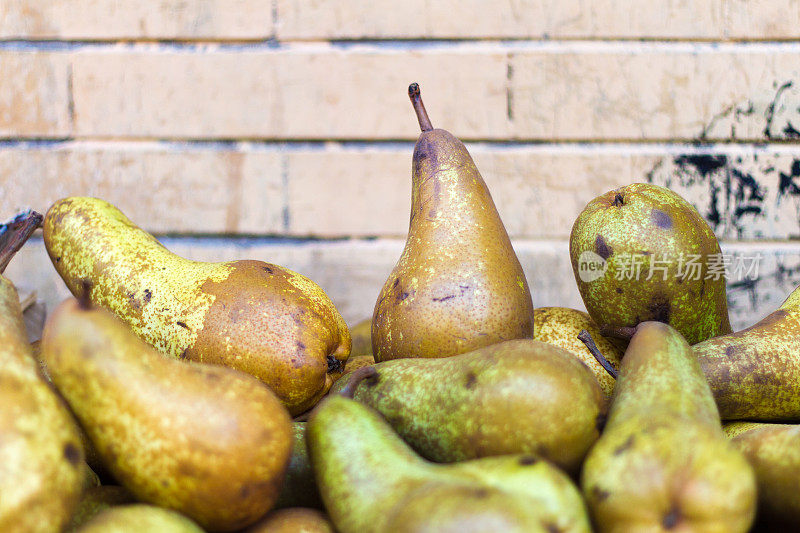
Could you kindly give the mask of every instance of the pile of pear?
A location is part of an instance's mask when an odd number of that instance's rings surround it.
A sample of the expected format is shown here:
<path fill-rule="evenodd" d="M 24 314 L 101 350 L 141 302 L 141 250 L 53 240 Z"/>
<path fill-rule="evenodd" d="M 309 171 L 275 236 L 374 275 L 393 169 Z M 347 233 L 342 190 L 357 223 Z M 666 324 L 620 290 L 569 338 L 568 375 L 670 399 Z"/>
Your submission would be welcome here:
<path fill-rule="evenodd" d="M 759 324 L 734 334 L 729 321 L 724 276 L 711 276 L 720 246 L 710 227 L 690 203 L 668 189 L 643 182 L 624 186 L 593 199 L 576 219 L 570 238 L 570 257 L 586 311 L 557 307 L 535 308 L 527 280 L 487 186 L 464 144 L 446 130 L 433 128 L 416 83 L 408 91 L 421 131 L 412 155 L 411 212 L 406 247 L 377 297 L 373 315 L 350 329 L 324 290 L 306 276 L 275 264 L 248 259 L 209 264 L 178 257 L 105 200 L 74 196 L 54 202 L 45 216 L 29 213 L 0 228 L 0 531 L 41 532 L 406 532 L 609 532 L 794 530 L 800 525 L 800 288 Z M 39 225 L 52 264 L 74 296 L 49 314 L 40 343 L 29 345 L 17 292 L 1 271 Z M 602 261 L 603 273 L 586 278 L 585 257 Z M 640 260 L 638 276 L 631 276 L 630 257 Z M 695 257 L 693 276 L 686 275 L 687 257 Z M 652 264 L 660 266 L 657 276 L 645 276 Z"/>

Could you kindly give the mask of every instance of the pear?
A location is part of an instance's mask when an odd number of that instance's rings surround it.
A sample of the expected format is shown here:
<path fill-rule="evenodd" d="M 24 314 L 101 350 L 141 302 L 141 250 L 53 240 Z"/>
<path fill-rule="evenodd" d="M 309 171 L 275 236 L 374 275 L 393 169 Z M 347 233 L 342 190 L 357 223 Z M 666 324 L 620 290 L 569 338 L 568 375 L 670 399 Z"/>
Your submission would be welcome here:
<path fill-rule="evenodd" d="M 596 342 L 598 348 L 614 369 L 618 369 L 623 353 L 616 345 L 602 336 L 598 326 L 591 319 L 587 313 L 573 309 L 561 307 L 544 307 L 534 309 L 534 339 L 540 341 L 555 345 L 568 351 L 589 367 L 597 379 L 604 393 L 610 396 L 614 388 L 615 380 L 598 362 L 582 341 L 578 337 L 582 330 L 586 330 Z"/>
<path fill-rule="evenodd" d="M 293 443 L 291 456 L 288 464 L 286 477 L 276 504 L 275 508 L 289 508 L 298 507 L 322 509 L 323 505 L 316 484 L 313 471 L 308 454 L 305 438 L 306 422 L 293 422 Z"/>
<path fill-rule="evenodd" d="M 129 491 L 123 487 L 114 485 L 100 485 L 85 490 L 71 519 L 70 524 L 66 531 L 71 532 L 82 526 L 100 512 L 113 506 L 125 504 L 135 503 L 135 500 Z"/>
<path fill-rule="evenodd" d="M 796 288 L 778 309 L 756 324 L 744 330 L 707 340 L 692 346 L 713 392 L 722 418 L 726 420 L 795 421 L 800 420 L 800 288 Z"/>
<path fill-rule="evenodd" d="M 581 485 L 596 526 L 600 532 L 626 532 L 647 531 L 746 532 L 755 516 L 756 492 L 754 473 L 743 455 L 731 445 L 725 437 L 711 391 L 687 342 L 673 327 L 659 322 L 646 322 L 639 325 L 623 357 L 618 380 L 604 433 L 589 453 L 583 465 Z"/>
<path fill-rule="evenodd" d="M 570 237 L 570 255 L 576 281 L 588 313 L 607 335 L 629 339 L 636 324 L 646 321 L 659 321 L 672 325 L 692 344 L 731 332 L 727 307 L 726 284 L 721 253 L 718 241 L 708 224 L 691 204 L 669 189 L 646 183 L 636 183 L 607 192 L 592 200 L 579 215 L 573 226 Z M 617 345 L 624 348 L 626 341 L 617 340 Z"/>
<path fill-rule="evenodd" d="M 257 524 L 247 529 L 244 533 L 335 533 L 332 525 L 324 513 L 316 509 L 297 507 L 282 509 L 272 512 L 264 519 Z"/>
<path fill-rule="evenodd" d="M 252 524 L 274 506 L 291 452 L 291 424 L 289 414 L 271 390 L 253 377 L 227 367 L 186 362 L 164 356 L 142 341 L 116 316 L 101 308 L 86 308 L 86 302 L 68 301 L 59 306 L 47 321 L 42 342 L 42 354 L 53 381 L 74 412 L 109 471 L 139 500 L 179 511 L 212 531 L 231 531 Z"/>
<path fill-rule="evenodd" d="M 744 422 L 733 422 L 725 426 L 725 431 L 734 446 L 745 454 L 755 472 L 758 489 L 758 510 L 759 522 L 771 525 L 774 530 L 788 531 L 800 526 L 800 425 Z"/>
<path fill-rule="evenodd" d="M 358 384 L 354 390 L 354 398 L 381 413 L 404 440 L 425 458 L 438 462 L 454 462 L 483 457 L 527 452 L 545 458 L 571 472 L 576 472 L 585 454 L 598 437 L 606 416 L 606 400 L 592 372 L 571 354 L 553 345 L 528 339 L 517 339 L 478 349 L 468 353 L 441 359 L 410 358 L 379 363 L 374 366 L 374 375 Z M 341 379 L 332 390 L 339 391 L 343 388 Z"/>
<path fill-rule="evenodd" d="M 202 529 L 191 520 L 174 511 L 146 504 L 132 504 L 116 506 L 105 510 L 99 513 L 77 530 L 80 533 L 203 533 Z"/>
<path fill-rule="evenodd" d="M 306 277 L 276 265 L 250 260 L 215 263 L 189 261 L 170 252 L 150 235 L 137 227 L 111 204 L 95 198 L 73 197 L 58 201 L 49 210 L 44 221 L 44 241 L 53 264 L 73 294 L 80 295 L 85 280 L 92 282 L 91 301 L 117 314 L 141 337 L 162 352 L 182 359 L 228 366 L 254 375 L 273 389 L 293 415 L 312 407 L 327 391 L 342 369 L 350 350 L 350 338 L 345 322 L 323 290 Z"/>
<path fill-rule="evenodd" d="M 372 355 L 372 347 L 371 334 L 372 322 L 371 317 L 358 322 L 350 328 L 351 342 L 351 358 L 354 356 L 361 356 Z"/>
<path fill-rule="evenodd" d="M 17 290 L 7 278 L 0 275 L 0 531 L 29 532 L 59 532 L 68 523 L 85 485 L 90 478 L 76 423 L 64 403 L 47 384 L 32 353 L 25 328 Z M 41 222 L 41 215 L 33 213 L 18 217 L 7 225 L 0 227 L 0 273 L 4 271 L 10 259 Z"/>
<path fill-rule="evenodd" d="M 372 348 L 376 361 L 413 357 L 444 357 L 459 354 L 506 340 L 531 337 L 533 333 L 533 306 L 526 278 L 486 185 L 464 145 L 446 130 L 433 129 L 424 109 L 417 84 L 412 84 L 408 90 L 422 130 L 413 153 L 412 202 L 408 237 L 402 254 L 381 291 L 374 310 L 372 325 Z"/>
<path fill-rule="evenodd" d="M 354 371 L 360 368 L 375 365 L 375 358 L 371 355 L 363 355 L 361 356 L 351 356 L 348 360 L 345 366 L 344 373 L 338 377 L 336 381 L 342 380 L 346 382 L 348 376 Z"/>
<path fill-rule="evenodd" d="M 452 531 L 463 525 L 465 516 L 480 516 L 482 524 L 503 524 L 503 531 L 514 532 L 549 531 L 590 532 L 585 508 L 577 489 L 566 475 L 548 462 L 529 455 L 513 455 L 486 458 L 449 465 L 430 463 L 416 455 L 395 433 L 378 413 L 355 401 L 338 395 L 330 395 L 312 412 L 307 431 L 307 442 L 323 501 L 336 530 L 342 533 L 377 533 L 401 531 Z"/>

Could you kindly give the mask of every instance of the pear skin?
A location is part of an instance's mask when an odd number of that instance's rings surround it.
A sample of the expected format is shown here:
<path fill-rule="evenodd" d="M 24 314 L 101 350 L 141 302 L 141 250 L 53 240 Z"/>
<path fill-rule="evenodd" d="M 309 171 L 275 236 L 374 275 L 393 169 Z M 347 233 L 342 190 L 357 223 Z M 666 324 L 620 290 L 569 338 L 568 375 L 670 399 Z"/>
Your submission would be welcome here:
<path fill-rule="evenodd" d="M 500 523 L 504 517 L 515 526 L 509 531 L 537 531 L 544 523 L 551 531 L 586 532 L 590 530 L 584 505 L 576 488 L 565 474 L 548 462 L 528 455 L 511 455 L 481 459 L 448 465 L 430 463 L 415 454 L 396 434 L 378 413 L 357 402 L 338 395 L 330 395 L 312 412 L 307 431 L 307 440 L 321 495 L 336 530 L 342 533 L 393 533 L 402 523 L 415 524 L 414 528 L 399 530 L 406 531 L 423 531 L 415 526 L 431 526 L 443 530 L 461 522 L 461 515 L 469 511 L 482 514 L 485 524 Z M 447 508 L 436 513 L 434 522 L 426 513 L 436 508 L 439 501 L 447 503 Z"/>
<path fill-rule="evenodd" d="M 692 346 L 713 392 L 723 420 L 793 421 L 800 420 L 800 288 L 797 288 L 778 309 L 756 324 L 744 330 L 707 340 Z"/>
<path fill-rule="evenodd" d="M 191 520 L 177 512 L 151 505 L 143 504 L 131 504 L 111 507 L 99 513 L 77 530 L 80 533 L 143 533 L 147 532 L 170 533 L 204 533 L 201 528 Z"/>
<path fill-rule="evenodd" d="M 544 307 L 534 309 L 534 340 L 546 342 L 567 350 L 588 366 L 597 379 L 604 393 L 609 396 L 612 394 L 615 383 L 615 379 L 604 369 L 578 337 L 582 330 L 588 331 L 596 343 L 598 348 L 614 369 L 618 370 L 623 351 L 610 341 L 601 335 L 599 328 L 587 313 L 573 309 L 560 307 Z"/>
<path fill-rule="evenodd" d="M 293 422 L 293 443 L 291 456 L 287 469 L 286 477 L 276 504 L 275 508 L 291 508 L 300 507 L 305 508 L 324 509 L 319 493 L 310 461 L 305 440 L 306 422 Z"/>
<path fill-rule="evenodd" d="M 691 204 L 669 189 L 648 183 L 635 183 L 608 192 L 592 200 L 579 215 L 573 226 L 570 237 L 570 254 L 576 282 L 589 315 L 607 333 L 631 331 L 638 323 L 651 320 L 667 323 L 675 328 L 692 344 L 731 332 L 727 306 L 725 275 L 715 276 L 711 269 L 712 263 L 722 264 L 719 244 L 709 225 Z M 597 279 L 586 268 L 596 262 L 605 264 L 608 268 Z M 615 340 L 623 349 L 627 341 Z"/>
<path fill-rule="evenodd" d="M 413 83 L 409 90 L 422 129 L 413 154 L 411 215 L 407 240 L 401 256 L 382 289 L 375 307 L 372 322 L 372 347 L 376 362 L 409 357 L 445 357 L 463 353 L 506 340 L 531 337 L 533 333 L 531 294 L 523 271 L 488 189 L 465 146 L 447 131 L 432 128 L 420 100 L 418 86 Z"/>
<path fill-rule="evenodd" d="M 345 322 L 323 290 L 308 278 L 277 265 L 247 260 L 218 263 L 204 263 L 183 259 L 168 251 L 153 237 L 136 226 L 110 203 L 94 198 L 72 197 L 55 202 L 44 219 L 44 241 L 53 264 L 73 294 L 80 296 L 86 279 L 92 282 L 91 301 L 112 311 L 125 321 L 139 336 L 162 352 L 177 358 L 232 367 L 257 377 L 273 389 L 292 414 L 298 414 L 313 406 L 327 391 L 341 371 L 350 351 L 350 336 Z"/>
<path fill-rule="evenodd" d="M 351 352 L 351 358 L 355 356 L 361 356 L 372 355 L 372 345 L 371 336 L 372 320 L 371 317 L 359 322 L 350 328 L 350 332 L 352 345 Z"/>
<path fill-rule="evenodd" d="M 129 491 L 123 487 L 114 485 L 101 485 L 85 490 L 73 515 L 69 526 L 66 531 L 71 532 L 82 526 L 100 512 L 113 506 L 127 504 L 135 503 L 135 499 Z"/>
<path fill-rule="evenodd" d="M 500 343 L 460 355 L 438 359 L 413 358 L 383 362 L 374 365 L 376 375 L 360 383 L 355 390 L 354 398 L 381 413 L 404 440 L 425 458 L 438 462 L 454 462 L 483 457 L 520 453 L 533 454 L 547 459 L 570 472 L 576 472 L 589 448 L 598 438 L 606 416 L 606 399 L 591 371 L 571 354 L 553 345 L 528 339 L 520 339 Z M 341 391 L 343 379 L 332 390 Z M 535 416 L 520 416 L 520 413 L 535 413 Z"/>
<path fill-rule="evenodd" d="M 749 531 L 755 515 L 756 493 L 754 473 L 743 455 L 726 440 L 712 394 L 689 345 L 674 328 L 659 322 L 646 322 L 639 325 L 623 357 L 607 424 L 601 437 L 589 453 L 583 465 L 581 484 L 597 530 L 603 532 L 683 531 L 732 533 Z"/>
<path fill-rule="evenodd" d="M 297 507 L 273 511 L 264 519 L 257 524 L 247 529 L 244 533 L 334 533 L 333 526 L 324 513 L 316 509 Z"/>
<path fill-rule="evenodd" d="M 42 344 L 42 354 L 53 381 L 74 412 L 108 469 L 138 500 L 177 510 L 212 531 L 233 531 L 253 523 L 273 506 L 280 490 L 291 451 L 291 424 L 289 414 L 271 390 L 253 377 L 230 368 L 186 362 L 164 356 L 142 341 L 118 318 L 102 308 L 87 309 L 73 299 L 59 305 L 46 324 Z"/>

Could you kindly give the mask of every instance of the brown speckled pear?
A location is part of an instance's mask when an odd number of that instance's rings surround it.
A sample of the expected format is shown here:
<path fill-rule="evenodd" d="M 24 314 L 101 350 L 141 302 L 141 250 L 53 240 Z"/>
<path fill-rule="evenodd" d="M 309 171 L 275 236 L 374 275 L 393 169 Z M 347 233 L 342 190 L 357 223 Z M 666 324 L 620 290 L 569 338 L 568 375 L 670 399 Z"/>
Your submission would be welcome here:
<path fill-rule="evenodd" d="M 730 444 L 723 433 L 720 418 L 709 387 L 688 343 L 674 328 L 659 322 L 646 322 L 639 325 L 623 357 L 607 424 L 601 437 L 589 453 L 583 465 L 581 484 L 597 530 L 601 532 L 670 531 L 735 533 L 748 531 L 755 515 L 756 491 L 754 474 L 745 457 Z"/>
<path fill-rule="evenodd" d="M 143 533 L 147 532 L 170 533 L 203 533 L 202 529 L 190 519 L 174 511 L 146 504 L 131 504 L 116 506 L 105 510 L 99 513 L 77 530 L 77 533 Z"/>
<path fill-rule="evenodd" d="M 588 366 L 597 379 L 604 393 L 610 396 L 616 382 L 601 365 L 578 337 L 582 330 L 588 331 L 596 343 L 599 350 L 614 368 L 618 369 L 623 352 L 611 342 L 602 336 L 598 327 L 586 312 L 573 309 L 560 307 L 543 307 L 534 309 L 534 340 L 545 342 L 557 346 L 566 350 Z"/>
<path fill-rule="evenodd" d="M 101 308 L 88 309 L 73 299 L 60 305 L 47 321 L 42 342 L 42 354 L 53 381 L 74 412 L 109 470 L 138 500 L 180 511 L 211 531 L 233 531 L 253 523 L 273 506 L 280 490 L 291 451 L 291 417 L 272 391 L 254 377 L 226 367 L 185 362 L 164 356 L 142 341 L 116 316 Z"/>
<path fill-rule="evenodd" d="M 590 528 L 584 505 L 577 489 L 565 474 L 548 462 L 529 455 L 507 455 L 444 465 L 429 462 L 416 455 L 397 435 L 380 414 L 353 400 L 337 395 L 330 395 L 313 411 L 308 424 L 307 441 L 321 494 L 332 522 L 339 533 L 462 532 L 480 531 L 588 533 Z M 467 516 L 484 528 L 464 528 Z"/>
<path fill-rule="evenodd" d="M 354 398 L 381 413 L 404 440 L 423 456 L 437 462 L 454 462 L 483 457 L 520 453 L 526 453 L 545 458 L 573 474 L 577 471 L 586 453 L 599 436 L 606 414 L 606 399 L 591 371 L 571 354 L 561 348 L 542 342 L 519 338 L 447 358 L 410 358 L 379 363 L 374 366 L 377 375 L 361 382 L 355 390 Z M 345 380 L 341 378 L 331 390 L 340 391 Z"/>
<path fill-rule="evenodd" d="M 629 339 L 633 327 L 643 321 L 659 321 L 669 324 L 680 332 L 690 344 L 731 332 L 728 313 L 723 262 L 718 241 L 708 224 L 691 204 L 669 189 L 648 183 L 635 183 L 606 193 L 589 202 L 574 223 L 570 238 L 570 257 L 579 290 L 589 315 L 606 333 Z M 623 349 L 627 340 L 615 340 Z"/>
<path fill-rule="evenodd" d="M 409 91 L 422 131 L 416 144 L 413 157 L 411 218 L 407 240 L 400 259 L 382 289 L 374 310 L 372 325 L 372 347 L 376 361 L 412 357 L 444 357 L 466 352 L 505 340 L 530 337 L 533 333 L 531 296 L 524 273 L 486 185 L 464 145 L 447 131 L 432 128 L 421 101 L 417 84 L 411 84 Z"/>
<path fill-rule="evenodd" d="M 726 420 L 800 421 L 800 288 L 797 288 L 778 309 L 754 325 L 744 330 L 707 340 L 692 346 L 713 392 L 722 417 Z"/>
<path fill-rule="evenodd" d="M 350 337 L 345 322 L 321 288 L 306 277 L 279 266 L 259 261 L 244 260 L 221 263 L 206 263 L 186 260 L 168 251 L 153 237 L 136 226 L 111 204 L 95 198 L 73 197 L 58 201 L 49 209 L 44 222 L 44 241 L 53 264 L 73 294 L 79 295 L 85 280 L 92 281 L 91 301 L 118 314 L 140 337 L 162 352 L 183 359 L 232 367 L 255 376 L 271 387 L 293 415 L 313 406 L 327 391 L 341 371 L 350 351 Z"/>
<path fill-rule="evenodd" d="M 45 381 L 34 358 L 28 341 L 17 291 L 11 281 L 0 275 L 0 530 L 4 532 L 35 533 L 60 532 L 68 522 L 79 500 L 88 473 L 76 423 L 63 402 Z M 10 235 L 18 229 L 7 225 L 0 240 L 0 271 L 1 275 L 16 249 L 22 244 L 41 221 L 41 215 L 35 214 L 21 222 L 27 229 L 21 228 L 26 235 L 20 238 Z M 19 246 L 12 245 L 16 239 Z"/>
<path fill-rule="evenodd" d="M 257 524 L 248 529 L 243 533 L 334 533 L 333 526 L 324 513 L 316 509 L 297 507 L 273 511 Z"/>
<path fill-rule="evenodd" d="M 754 469 L 758 487 L 758 522 L 764 525 L 764 531 L 797 531 L 800 526 L 800 425 L 746 422 L 734 422 L 726 425 L 724 429 L 734 446 L 744 454 Z"/>

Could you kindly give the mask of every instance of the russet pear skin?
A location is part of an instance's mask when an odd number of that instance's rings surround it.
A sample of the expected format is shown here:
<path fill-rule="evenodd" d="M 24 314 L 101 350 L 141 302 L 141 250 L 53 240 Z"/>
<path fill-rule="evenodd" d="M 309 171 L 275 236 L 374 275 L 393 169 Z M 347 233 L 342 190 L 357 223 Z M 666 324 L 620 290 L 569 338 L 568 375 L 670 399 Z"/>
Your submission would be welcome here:
<path fill-rule="evenodd" d="M 402 438 L 425 458 L 438 462 L 454 462 L 483 457 L 520 453 L 533 454 L 547 459 L 569 472 L 576 473 L 586 453 L 599 436 L 606 417 L 607 401 L 591 371 L 567 351 L 546 343 L 525 338 L 499 343 L 456 356 L 435 359 L 413 358 L 389 361 L 373 365 L 377 375 L 361 382 L 355 390 L 354 398 L 381 413 Z M 331 390 L 339 391 L 348 379 L 340 379 Z"/>
<path fill-rule="evenodd" d="M 584 505 L 579 493 L 567 475 L 548 462 L 529 455 L 511 455 L 487 458 L 446 465 L 431 463 L 416 455 L 396 434 L 380 415 L 366 406 L 338 395 L 330 395 L 312 412 L 307 431 L 308 446 L 321 494 L 330 517 L 339 533 L 388 533 L 398 531 L 451 530 L 463 522 L 462 515 L 466 512 L 481 516 L 484 524 L 506 523 L 509 531 L 534 531 L 589 532 L 590 528 Z M 437 508 L 436 502 L 447 503 L 432 516 L 427 514 Z"/>
<path fill-rule="evenodd" d="M 713 392 L 723 420 L 795 421 L 800 420 L 800 289 L 795 289 L 783 304 L 775 311 L 756 324 L 744 330 L 710 339 L 692 346 Z"/>
<path fill-rule="evenodd" d="M 719 259 L 718 264 L 722 265 L 719 244 L 709 225 L 691 204 L 669 189 L 648 183 L 635 183 L 608 192 L 589 202 L 574 223 L 570 237 L 570 255 L 576 282 L 589 315 L 602 329 L 632 328 L 643 321 L 659 321 L 672 325 L 692 344 L 731 332 L 727 304 L 725 275 L 714 276 L 709 266 Z M 585 282 L 581 277 L 581 255 L 589 251 L 606 262 L 607 269 L 602 277 L 592 280 L 584 274 Z M 691 259 L 701 267 L 697 274 L 688 265 Z M 635 273 L 634 260 L 640 264 L 640 273 Z M 614 340 L 623 349 L 626 341 Z"/>
<path fill-rule="evenodd" d="M 375 306 L 372 322 L 372 352 L 377 362 L 406 357 L 448 357 L 506 340 L 531 337 L 533 306 L 527 280 L 487 187 L 464 144 L 444 129 L 429 129 L 421 117 L 422 132 L 414 149 L 412 171 L 412 202 L 408 237 L 401 257 L 382 288 Z"/>
<path fill-rule="evenodd" d="M 211 531 L 233 531 L 253 523 L 273 506 L 280 490 L 291 451 L 291 417 L 272 391 L 253 377 L 230 368 L 179 361 L 159 353 L 136 336 L 123 322 L 103 308 L 86 309 L 74 299 L 61 304 L 47 321 L 42 342 L 42 354 L 53 381 L 74 412 L 109 471 L 139 500 L 179 511 Z"/>
<path fill-rule="evenodd" d="M 78 529 L 76 533 L 143 533 L 147 532 L 170 533 L 203 533 L 203 529 L 186 517 L 174 511 L 147 504 L 131 504 L 111 507 L 99 513 Z"/>
<path fill-rule="evenodd" d="M 350 336 L 345 322 L 323 290 L 308 278 L 279 266 L 259 261 L 244 260 L 220 263 L 208 263 L 186 260 L 168 251 L 153 237 L 136 226 L 111 204 L 95 198 L 71 197 L 56 202 L 48 211 L 43 224 L 45 245 L 55 267 L 73 294 L 80 297 L 87 279 L 92 283 L 90 296 L 93 303 L 111 310 L 121 318 L 142 338 L 162 352 L 181 359 L 228 366 L 255 376 L 272 388 L 292 414 L 298 414 L 313 406 L 327 391 L 341 371 L 350 351 Z"/>
<path fill-rule="evenodd" d="M 275 510 L 270 513 L 259 523 L 247 529 L 244 533 L 334 533 L 333 526 L 324 513 L 317 509 L 297 507 Z"/>
<path fill-rule="evenodd" d="M 730 533 L 747 532 L 755 517 L 756 493 L 754 474 L 745 457 L 726 440 L 712 394 L 689 345 L 674 328 L 659 322 L 646 322 L 639 325 L 623 357 L 607 424 L 601 437 L 589 453 L 583 465 L 581 484 L 597 530 L 603 532 L 685 531 Z"/>
<path fill-rule="evenodd" d="M 13 284 L 0 274 L 0 515 L 0 531 L 27 533 L 60 532 L 68 524 L 86 482 L 88 472 L 76 422 L 63 402 L 45 381 L 32 354 L 24 325 L 17 292 Z"/>
<path fill-rule="evenodd" d="M 588 366 L 597 379 L 604 393 L 609 396 L 612 394 L 615 383 L 615 379 L 602 367 L 578 336 L 582 330 L 588 331 L 600 351 L 613 367 L 618 370 L 623 353 L 617 346 L 601 335 L 599 328 L 587 313 L 573 309 L 561 307 L 543 307 L 534 309 L 534 340 L 545 342 L 567 350 Z"/>

